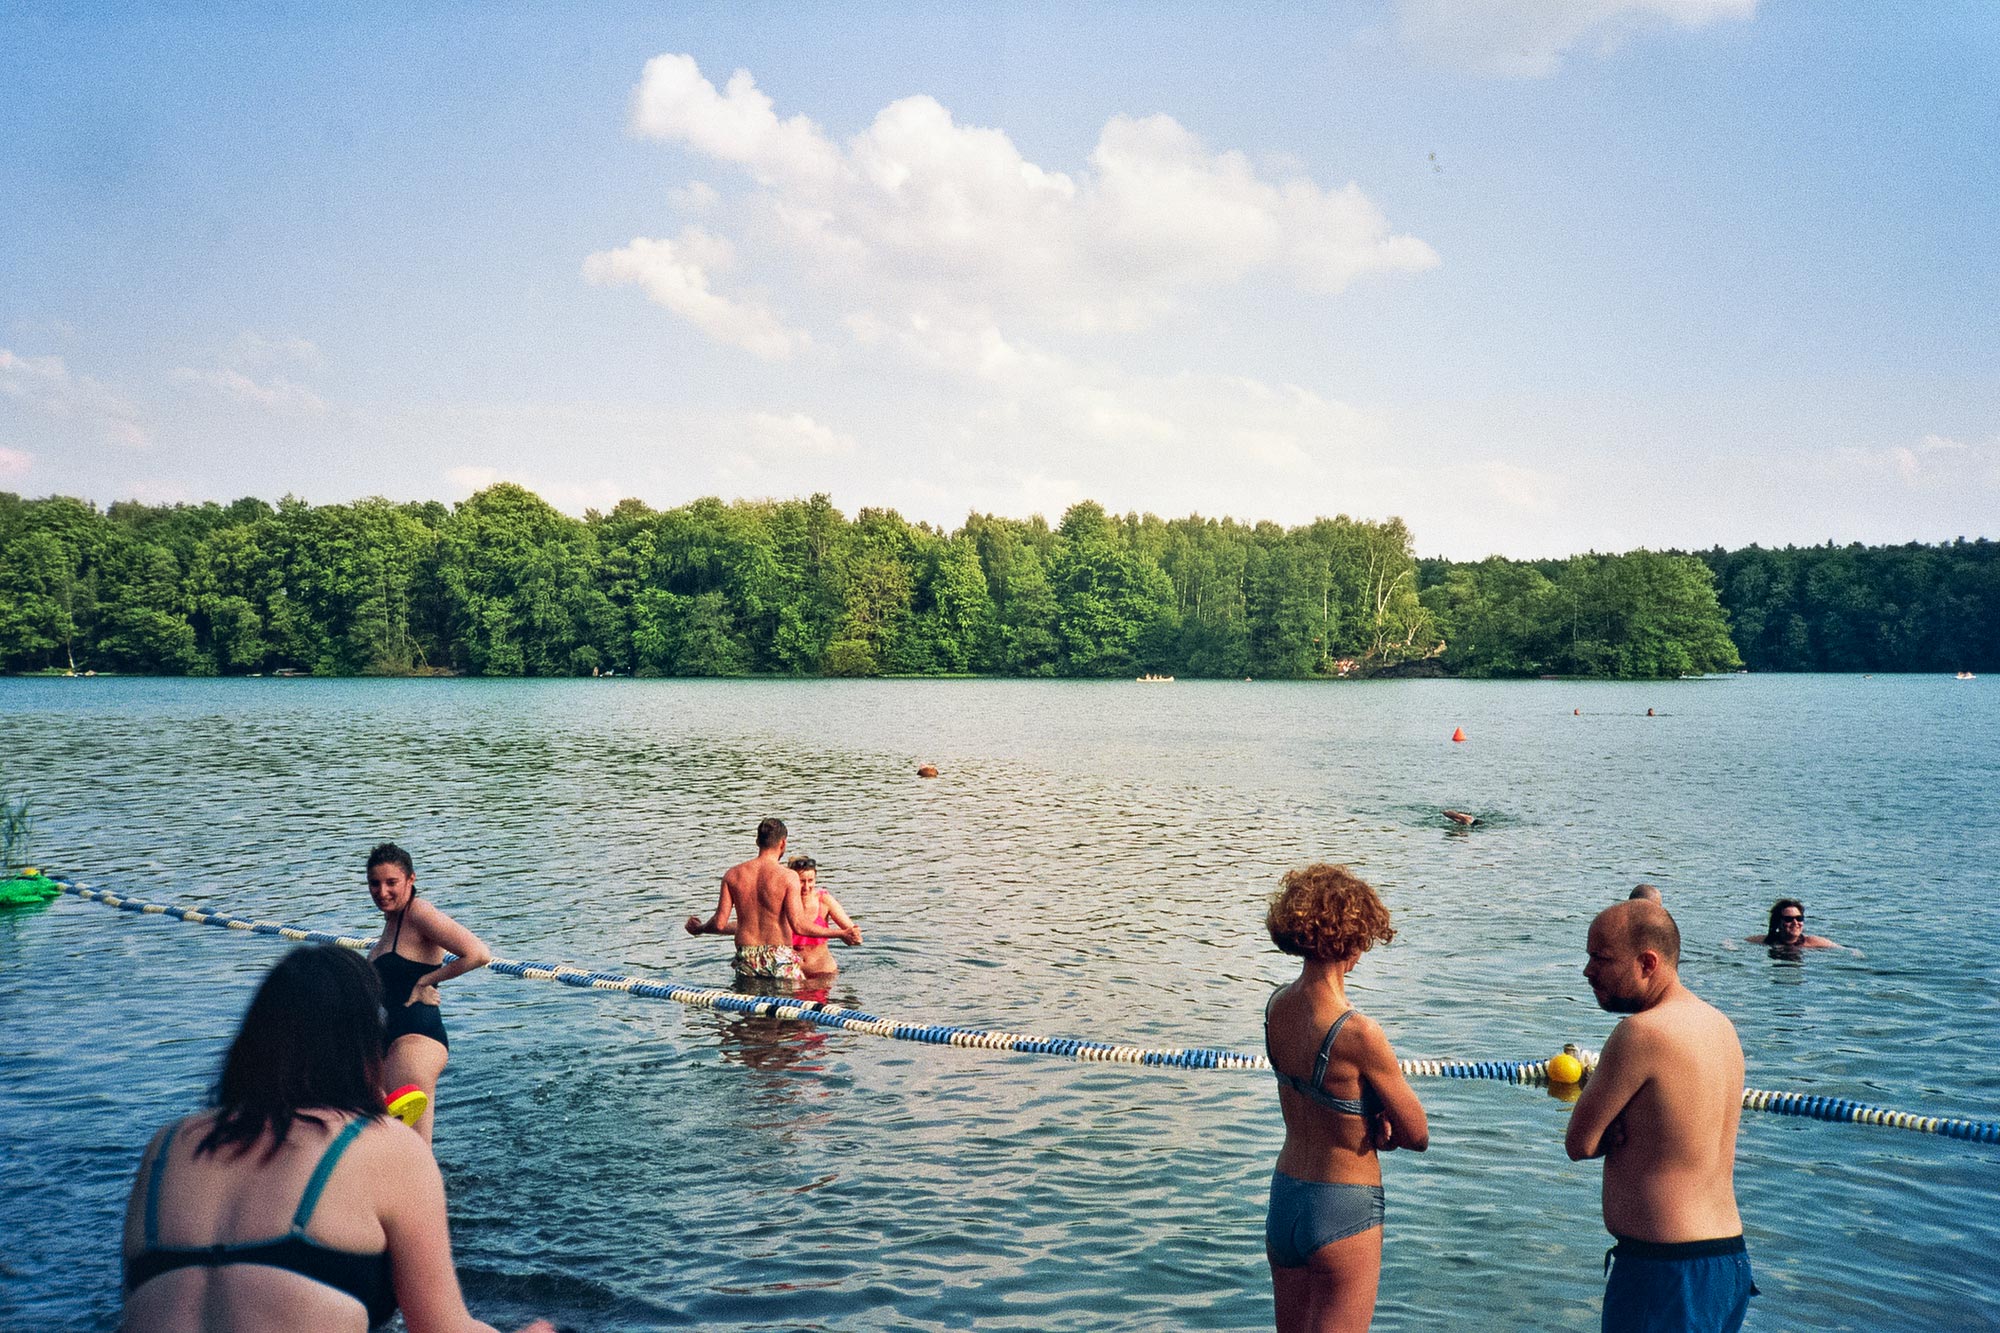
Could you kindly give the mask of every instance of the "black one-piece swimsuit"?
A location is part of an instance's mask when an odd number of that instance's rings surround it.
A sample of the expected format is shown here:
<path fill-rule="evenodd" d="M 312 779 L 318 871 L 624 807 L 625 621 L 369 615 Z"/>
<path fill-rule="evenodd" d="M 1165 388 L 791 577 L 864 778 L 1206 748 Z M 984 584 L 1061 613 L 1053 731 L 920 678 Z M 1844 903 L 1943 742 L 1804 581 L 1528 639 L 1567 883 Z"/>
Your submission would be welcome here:
<path fill-rule="evenodd" d="M 414 1034 L 429 1038 L 448 1048 L 448 1041 L 439 1006 L 428 1002 L 407 1003 L 419 980 L 434 970 L 434 966 L 407 958 L 395 952 L 406 910 L 397 914 L 396 933 L 389 949 L 372 960 L 381 982 L 384 1009 L 385 1047 L 401 1036 Z"/>

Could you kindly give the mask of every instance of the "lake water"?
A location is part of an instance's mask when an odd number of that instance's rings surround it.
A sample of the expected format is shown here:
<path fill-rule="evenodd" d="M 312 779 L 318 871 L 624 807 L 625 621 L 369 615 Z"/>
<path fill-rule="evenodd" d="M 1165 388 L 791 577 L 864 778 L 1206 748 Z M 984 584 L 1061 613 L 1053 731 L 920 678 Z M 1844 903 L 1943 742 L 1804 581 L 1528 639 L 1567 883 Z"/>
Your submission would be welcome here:
<path fill-rule="evenodd" d="M 380 925 L 362 886 L 364 849 L 387 837 L 413 849 L 424 891 L 505 955 L 727 987 L 727 944 L 681 931 L 766 813 L 779 815 L 865 930 L 830 998 L 885 1017 L 1153 1045 L 1259 1049 L 1261 1003 L 1294 970 L 1261 933 L 1262 904 L 1283 869 L 1313 858 L 1349 861 L 1379 887 L 1401 933 L 1355 970 L 1352 992 L 1405 1056 L 1537 1059 L 1610 1031 L 1580 977 L 1587 920 L 1642 879 L 1660 884 L 1688 942 L 1682 975 L 1737 1022 L 1755 1087 L 1825 1093 L 1948 1115 L 2000 1117 L 2000 697 L 1985 679 L 1764 676 L 1666 684 L 73 680 L 0 680 L 0 781 L 35 798 L 42 865 L 113 892 L 364 935 Z M 474 1311 L 504 1327 L 540 1312 L 582 1329 L 1241 1329 L 1271 1324 L 1261 1213 L 1281 1126 L 1269 1075 L 1141 1069 L 927 1046 L 480 973 L 446 987 L 452 1053 L 437 1129 L 462 1277 Z M 0 920 L 0 1327 L 94 1330 L 117 1321 L 117 1222 L 137 1155 L 156 1125 L 197 1105 L 253 986 L 285 944 L 65 900 Z M 1892 1130 L 1745 1113 L 1737 1181 L 1759 1285 L 1753 1330 L 2000 1328 L 2000 1149 Z M 1600 1168 L 1564 1157 L 1565 1107 L 1542 1091 L 1488 1082 L 1416 1081 L 1432 1119 L 1432 1151 L 1386 1158 L 1389 1217 L 1377 1329 L 1595 1329 L 1606 1239 L 1596 1210 Z M 1779 895 L 1804 898 L 1813 930 L 1861 949 L 1781 962 L 1743 943 Z M 1482 814 L 1470 832 L 1446 824 L 1444 806 Z"/>

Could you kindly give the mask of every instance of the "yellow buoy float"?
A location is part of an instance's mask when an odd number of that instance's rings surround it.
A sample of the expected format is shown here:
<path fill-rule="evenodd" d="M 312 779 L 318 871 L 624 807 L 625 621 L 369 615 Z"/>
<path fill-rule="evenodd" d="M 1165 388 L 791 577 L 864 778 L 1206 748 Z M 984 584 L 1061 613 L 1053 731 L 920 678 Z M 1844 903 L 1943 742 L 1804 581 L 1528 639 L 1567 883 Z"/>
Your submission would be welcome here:
<path fill-rule="evenodd" d="M 1554 1084 L 1573 1085 L 1581 1082 L 1584 1071 L 1581 1062 L 1572 1054 L 1565 1052 L 1552 1057 L 1547 1064 L 1547 1074 L 1550 1082 Z"/>

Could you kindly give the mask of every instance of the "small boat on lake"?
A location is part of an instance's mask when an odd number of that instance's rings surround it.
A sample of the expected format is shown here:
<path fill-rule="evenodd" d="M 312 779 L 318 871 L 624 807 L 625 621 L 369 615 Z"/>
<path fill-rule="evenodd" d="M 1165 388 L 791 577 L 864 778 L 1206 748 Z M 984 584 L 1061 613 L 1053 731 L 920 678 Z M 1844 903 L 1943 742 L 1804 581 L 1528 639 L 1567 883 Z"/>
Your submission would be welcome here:
<path fill-rule="evenodd" d="M 1148 673 L 1135 678 L 1138 683 L 1172 683 L 1175 678 L 1171 675 L 1161 675 Z"/>

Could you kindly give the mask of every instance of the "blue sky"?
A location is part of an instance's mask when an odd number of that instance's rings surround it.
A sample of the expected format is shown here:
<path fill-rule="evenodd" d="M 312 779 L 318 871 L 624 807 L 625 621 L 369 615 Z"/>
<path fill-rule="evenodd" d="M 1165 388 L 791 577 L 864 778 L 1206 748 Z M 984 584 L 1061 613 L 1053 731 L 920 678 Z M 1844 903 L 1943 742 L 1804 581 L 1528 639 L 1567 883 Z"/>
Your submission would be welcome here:
<path fill-rule="evenodd" d="M 830 491 L 839 507 L 884 506 L 949 527 L 973 509 L 1022 516 L 1093 497 L 1113 509 L 1301 522 L 1321 513 L 1406 519 L 1423 554 L 1543 556 L 1588 549 L 2000 537 L 2000 7 L 1716 0 L 1385 0 L 1334 5 L 907 5 L 0 7 L 0 489 L 111 500 L 462 498 L 494 480 L 520 481 L 564 509 Z"/>

